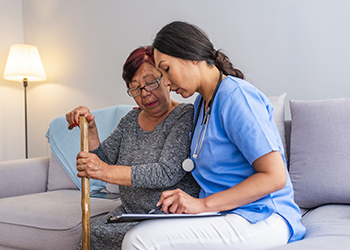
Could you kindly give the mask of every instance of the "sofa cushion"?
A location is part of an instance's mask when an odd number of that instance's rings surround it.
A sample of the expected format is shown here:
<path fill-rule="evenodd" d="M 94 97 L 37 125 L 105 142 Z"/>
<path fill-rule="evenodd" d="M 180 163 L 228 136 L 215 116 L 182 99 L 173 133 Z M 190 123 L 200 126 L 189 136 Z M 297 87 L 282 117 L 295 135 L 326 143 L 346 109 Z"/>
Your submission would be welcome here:
<path fill-rule="evenodd" d="M 342 235 L 331 235 L 333 236 L 329 236 L 319 237 L 313 238 L 303 239 L 300 241 L 293 242 L 279 247 L 270 249 L 271 250 L 334 250 L 347 250 L 350 244 L 350 238 Z"/>
<path fill-rule="evenodd" d="M 301 207 L 310 208 L 330 203 L 350 203 L 350 181 L 349 183 L 350 171 L 349 164 L 350 160 L 350 156 L 348 148 L 350 139 L 350 99 L 337 99 L 314 101 L 290 101 L 292 120 L 291 143 L 290 154 L 290 175 L 294 187 L 296 203 Z"/>
<path fill-rule="evenodd" d="M 340 204 L 331 204 L 327 205 L 324 205 L 311 210 L 302 218 L 302 223 L 307 229 L 305 234 L 304 239 L 329 236 L 336 235 L 341 236 L 339 235 L 345 236 L 350 239 L 350 205 Z M 337 247 L 333 249 L 338 249 Z"/>
<path fill-rule="evenodd" d="M 75 249 L 81 237 L 81 205 L 80 200 L 81 194 L 79 190 L 61 190 L 0 199 L 0 205 L 1 209 L 0 218 L 0 239 L 1 245 L 16 248 L 25 245 L 30 249 Z M 108 212 L 121 204 L 120 200 L 90 198 L 91 222 L 100 216 L 108 213 Z"/>
<path fill-rule="evenodd" d="M 336 204 L 332 205 L 325 205 L 309 211 L 302 219 L 302 223 L 306 228 L 306 233 L 303 240 L 295 242 L 279 247 L 272 249 L 275 250 L 302 250 L 315 249 L 319 250 L 326 249 L 324 250 L 333 249 L 348 249 L 350 244 L 350 205 L 345 205 Z"/>
<path fill-rule="evenodd" d="M 268 97 L 272 104 L 274 108 L 274 119 L 282 140 L 283 146 L 286 152 L 286 147 L 285 130 L 285 126 L 284 122 L 285 118 L 285 101 L 286 93 L 284 93 L 277 96 L 272 96 Z M 285 156 L 287 160 L 287 155 L 285 152 Z"/>
<path fill-rule="evenodd" d="M 51 153 L 50 157 L 49 166 L 48 177 L 47 190 L 50 191 L 65 189 L 74 189 L 78 190 L 79 189 L 77 186 L 68 175 L 62 166 L 58 161 L 54 154 Z"/>

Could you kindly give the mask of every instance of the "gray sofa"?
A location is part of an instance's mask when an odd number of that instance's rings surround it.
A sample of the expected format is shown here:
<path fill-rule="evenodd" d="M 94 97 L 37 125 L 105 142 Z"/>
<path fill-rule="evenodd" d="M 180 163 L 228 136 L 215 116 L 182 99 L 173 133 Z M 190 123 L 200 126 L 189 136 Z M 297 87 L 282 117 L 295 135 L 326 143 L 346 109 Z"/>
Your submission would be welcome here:
<path fill-rule="evenodd" d="M 284 102 L 285 94 L 270 98 L 275 108 L 275 120 L 285 145 L 289 169 L 295 192 L 295 199 L 303 214 L 302 221 L 307 230 L 306 234 L 303 240 L 286 245 L 277 249 L 350 249 L 350 182 L 349 151 L 347 145 L 350 140 L 350 99 L 338 99 L 318 101 L 290 101 L 290 108 L 292 117 L 291 121 L 284 121 Z M 0 249 L 66 249 L 75 249 L 81 235 L 81 222 L 80 191 L 60 165 L 52 154 L 51 157 L 36 158 L 32 159 L 0 162 Z M 118 199 L 91 198 L 91 222 L 103 215 L 121 203 Z M 112 193 L 118 193 L 118 187 L 107 184 L 107 190 Z"/>

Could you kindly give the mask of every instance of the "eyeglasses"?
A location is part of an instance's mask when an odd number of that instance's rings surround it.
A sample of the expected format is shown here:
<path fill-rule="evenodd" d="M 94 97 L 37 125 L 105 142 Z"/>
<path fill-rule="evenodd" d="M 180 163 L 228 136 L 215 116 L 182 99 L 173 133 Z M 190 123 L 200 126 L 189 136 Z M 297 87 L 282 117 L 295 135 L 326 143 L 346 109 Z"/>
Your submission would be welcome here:
<path fill-rule="evenodd" d="M 159 88 L 160 84 L 160 83 L 162 76 L 161 76 L 156 80 L 146 84 L 144 87 L 140 88 L 140 87 L 128 89 L 127 92 L 130 97 L 135 97 L 141 95 L 143 89 L 148 92 L 150 92 Z"/>

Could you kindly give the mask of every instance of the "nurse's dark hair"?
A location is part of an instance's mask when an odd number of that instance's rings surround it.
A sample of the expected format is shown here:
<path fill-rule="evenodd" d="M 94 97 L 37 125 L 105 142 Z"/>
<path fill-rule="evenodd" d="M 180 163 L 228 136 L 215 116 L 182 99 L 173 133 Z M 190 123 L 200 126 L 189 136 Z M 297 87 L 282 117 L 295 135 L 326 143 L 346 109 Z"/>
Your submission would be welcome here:
<path fill-rule="evenodd" d="M 243 73 L 239 69 L 234 68 L 228 57 L 220 50 L 215 50 L 213 45 L 206 34 L 201 29 L 194 25 L 180 21 L 175 21 L 163 27 L 157 34 L 152 45 L 152 50 L 156 49 L 162 53 L 171 56 L 183 59 L 195 61 L 206 61 L 208 65 L 214 65 L 226 75 L 231 75 L 239 78 L 244 79 Z"/>

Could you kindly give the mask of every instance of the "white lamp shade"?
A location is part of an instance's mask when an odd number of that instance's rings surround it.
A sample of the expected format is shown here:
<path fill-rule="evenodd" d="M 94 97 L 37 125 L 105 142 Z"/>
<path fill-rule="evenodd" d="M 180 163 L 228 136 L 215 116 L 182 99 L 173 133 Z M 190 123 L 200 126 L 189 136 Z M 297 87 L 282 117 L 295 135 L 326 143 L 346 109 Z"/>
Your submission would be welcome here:
<path fill-rule="evenodd" d="M 46 76 L 44 70 L 39 53 L 36 47 L 31 45 L 21 44 L 15 44 L 11 46 L 11 47 L 7 61 L 4 74 L 4 78 L 7 80 L 16 81 L 23 81 L 24 78 L 26 78 L 30 81 L 42 81 L 46 80 Z"/>

